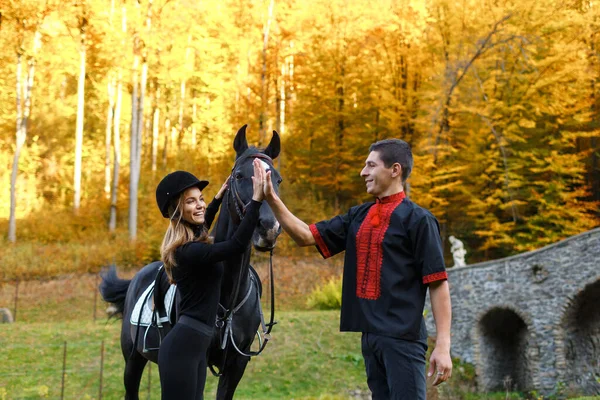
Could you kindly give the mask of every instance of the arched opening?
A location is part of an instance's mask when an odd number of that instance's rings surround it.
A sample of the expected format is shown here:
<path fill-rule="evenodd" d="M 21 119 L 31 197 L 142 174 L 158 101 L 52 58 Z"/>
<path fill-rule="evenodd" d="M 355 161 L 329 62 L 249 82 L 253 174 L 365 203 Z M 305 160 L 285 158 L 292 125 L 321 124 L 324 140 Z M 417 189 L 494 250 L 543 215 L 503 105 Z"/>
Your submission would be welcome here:
<path fill-rule="evenodd" d="M 528 327 L 521 317 L 512 310 L 505 308 L 493 308 L 483 316 L 479 322 L 479 334 L 480 338 L 479 347 L 480 360 L 482 375 L 480 379 L 484 390 L 497 391 L 512 390 L 527 390 L 530 386 L 530 379 L 527 354 L 527 345 L 529 337 Z"/>
<path fill-rule="evenodd" d="M 573 300 L 565 315 L 564 326 L 566 333 L 565 341 L 566 375 L 565 383 L 583 394 L 592 395 L 600 394 L 600 280 L 586 286 Z"/>

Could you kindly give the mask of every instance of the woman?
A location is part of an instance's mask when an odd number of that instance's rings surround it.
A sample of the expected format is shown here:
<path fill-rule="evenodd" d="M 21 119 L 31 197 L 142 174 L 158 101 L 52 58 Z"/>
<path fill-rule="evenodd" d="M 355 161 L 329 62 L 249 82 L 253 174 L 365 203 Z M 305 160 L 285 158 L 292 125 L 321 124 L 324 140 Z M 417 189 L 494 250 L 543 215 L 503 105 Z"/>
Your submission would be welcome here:
<path fill-rule="evenodd" d="M 219 263 L 234 254 L 244 252 L 251 239 L 253 231 L 258 221 L 259 211 L 264 195 L 263 191 L 264 171 L 256 159 L 254 168 L 252 200 L 235 234 L 229 241 L 213 244 L 209 243 L 207 229 L 214 218 L 226 186 L 222 187 L 219 193 L 207 209 L 202 192 L 209 182 L 200 180 L 186 171 L 176 171 L 166 176 L 158 185 L 156 195 L 159 208 L 164 217 L 171 219 L 161 247 L 161 257 L 170 280 L 177 284 L 180 297 L 179 319 L 162 343 L 159 352 L 158 361 L 162 392 L 162 399 L 203 399 L 207 365 L 206 354 L 211 341 L 217 310 L 223 273 L 223 268 Z"/>

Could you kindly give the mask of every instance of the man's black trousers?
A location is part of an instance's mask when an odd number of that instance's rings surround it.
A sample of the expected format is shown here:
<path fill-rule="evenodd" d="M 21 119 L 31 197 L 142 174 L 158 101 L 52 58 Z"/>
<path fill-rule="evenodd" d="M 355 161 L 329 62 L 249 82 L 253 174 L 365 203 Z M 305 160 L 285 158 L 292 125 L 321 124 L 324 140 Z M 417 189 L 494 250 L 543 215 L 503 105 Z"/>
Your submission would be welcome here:
<path fill-rule="evenodd" d="M 426 400 L 426 357 L 427 345 L 426 340 L 415 341 L 405 340 L 369 333 L 362 333 L 362 351 L 365 363 L 368 385 L 372 393 L 372 400 Z"/>

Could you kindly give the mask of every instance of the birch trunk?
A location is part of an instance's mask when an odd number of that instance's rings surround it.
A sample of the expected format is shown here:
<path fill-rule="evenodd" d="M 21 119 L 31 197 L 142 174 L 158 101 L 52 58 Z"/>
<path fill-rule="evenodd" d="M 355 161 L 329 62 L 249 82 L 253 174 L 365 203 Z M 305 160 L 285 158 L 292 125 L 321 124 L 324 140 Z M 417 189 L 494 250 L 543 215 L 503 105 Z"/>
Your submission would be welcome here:
<path fill-rule="evenodd" d="M 168 116 L 165 119 L 164 141 L 162 160 L 163 168 L 166 168 L 167 165 L 168 153 L 170 130 L 171 130 L 170 125 L 170 120 Z"/>
<path fill-rule="evenodd" d="M 21 92 L 22 58 L 22 54 L 17 52 L 16 85 L 16 109 L 17 113 L 16 118 L 16 146 L 13 160 L 11 178 L 10 201 L 10 207 L 9 226 L 8 237 L 9 241 L 13 243 L 16 242 L 16 185 L 19 159 L 22 148 L 25 142 L 26 134 L 22 128 L 22 113 Z"/>
<path fill-rule="evenodd" d="M 137 149 L 136 154 L 137 160 L 136 160 L 138 168 L 137 175 L 138 181 L 140 176 L 141 163 L 142 143 L 142 135 L 144 123 L 144 106 L 148 72 L 148 67 L 147 58 L 144 56 L 143 60 L 140 87 L 138 106 L 138 128 Z"/>
<path fill-rule="evenodd" d="M 83 22 L 80 27 L 81 33 L 80 64 L 80 68 L 78 80 L 78 101 L 76 125 L 76 138 L 75 155 L 74 178 L 74 211 L 77 215 L 80 206 L 81 190 L 82 149 L 83 141 L 83 135 L 84 101 L 86 61 L 85 26 L 85 22 Z"/>
<path fill-rule="evenodd" d="M 120 142 L 120 122 L 122 103 L 122 83 L 121 72 L 119 71 L 117 80 L 116 91 L 116 99 L 114 116 L 113 139 L 113 152 L 114 156 L 113 175 L 111 195 L 110 215 L 109 222 L 109 231 L 114 232 L 116 228 L 117 218 L 117 200 L 118 194 L 119 174 L 121 157 Z"/>
<path fill-rule="evenodd" d="M 129 235 L 130 241 L 135 241 L 137 237 L 137 223 L 138 193 L 141 165 L 142 134 L 143 124 L 143 116 L 145 89 L 146 88 L 148 67 L 147 62 L 147 49 L 144 47 L 142 58 L 142 64 L 141 79 L 139 83 L 139 99 L 138 96 L 138 81 L 137 70 L 139 63 L 139 55 L 134 55 L 134 71 L 133 80 L 132 103 L 131 148 L 130 160 L 129 223 Z M 147 18 L 146 20 L 148 35 L 150 30 L 152 0 L 148 2 Z M 136 48 L 134 52 L 138 52 L 137 48 L 140 43 L 135 43 Z"/>
<path fill-rule="evenodd" d="M 285 125 L 286 89 L 286 82 L 285 78 L 286 72 L 286 65 L 285 60 L 281 67 L 281 77 L 279 91 L 279 100 L 278 115 L 277 122 L 278 120 L 277 129 L 278 133 L 283 136 L 285 132 Z M 280 153 L 277 161 L 278 165 L 278 169 L 281 170 L 282 163 L 283 153 Z"/>
<path fill-rule="evenodd" d="M 294 42 L 292 41 L 291 40 L 290 45 L 291 53 L 288 67 L 289 79 L 288 88 L 289 86 L 289 91 L 290 95 L 288 96 L 291 101 L 288 108 L 288 113 L 292 112 L 291 107 L 292 102 L 296 99 L 295 89 L 294 86 L 294 55 L 293 51 L 294 47 Z"/>
<path fill-rule="evenodd" d="M 178 119 L 178 135 L 177 142 L 178 146 L 177 151 L 178 153 L 180 151 L 181 143 L 183 142 L 184 130 L 183 124 L 184 108 L 185 99 L 186 81 L 182 80 L 180 87 L 180 101 Z"/>
<path fill-rule="evenodd" d="M 111 148 L 112 128 L 114 115 L 115 99 L 115 89 L 116 83 L 114 77 L 111 76 L 107 85 L 108 99 L 108 104 L 106 125 L 105 134 L 105 182 L 104 189 L 107 199 L 110 199 L 111 187 L 110 185 L 111 181 Z"/>
<path fill-rule="evenodd" d="M 259 144 L 263 146 L 266 139 L 266 129 L 265 129 L 267 118 L 268 97 L 267 80 L 267 53 L 269 33 L 274 5 L 274 0 L 270 0 L 268 11 L 267 20 L 263 29 L 263 40 L 262 61 L 261 84 L 262 89 L 261 96 L 261 112 L 259 122 L 259 127 L 260 135 Z"/>
<path fill-rule="evenodd" d="M 134 58 L 132 84 L 132 113 L 130 131 L 130 168 L 129 191 L 129 217 L 128 221 L 129 237 L 130 241 L 135 241 L 137 234 L 137 200 L 138 181 L 137 174 L 139 169 L 137 164 L 138 136 L 139 129 L 138 128 L 139 121 L 138 120 L 138 75 L 139 55 L 135 55 Z"/>
<path fill-rule="evenodd" d="M 115 231 L 117 223 L 117 204 L 121 156 L 120 139 L 120 122 L 122 106 L 122 73 L 120 67 L 117 73 L 116 90 L 115 88 L 116 100 L 114 109 L 113 128 L 113 174 L 110 205 L 109 229 L 110 233 Z M 122 15 L 121 26 L 124 38 L 127 31 L 127 25 L 126 8 L 123 3 L 121 11 Z M 125 42 L 123 38 L 121 44 L 123 49 L 125 46 Z"/>
<path fill-rule="evenodd" d="M 152 137 L 151 160 L 151 169 L 153 173 L 156 172 L 157 166 L 157 161 L 158 145 L 159 135 L 160 113 L 159 105 L 160 97 L 160 89 L 157 85 L 156 88 L 155 103 L 153 107 L 153 120 Z"/>
<path fill-rule="evenodd" d="M 163 147 L 162 160 L 163 168 L 166 168 L 167 164 L 169 148 L 169 138 L 171 134 L 170 108 L 171 91 L 169 87 L 167 87 L 165 99 L 165 110 L 164 133 L 164 143 Z"/>
<path fill-rule="evenodd" d="M 197 144 L 197 130 L 196 126 L 197 114 L 197 103 L 196 105 L 197 100 L 194 92 L 194 95 L 192 105 L 192 123 L 191 136 L 191 140 L 192 148 L 196 150 Z"/>
<path fill-rule="evenodd" d="M 9 227 L 8 236 L 9 242 L 16 243 L 16 197 L 18 170 L 19 159 L 26 140 L 28 118 L 30 114 L 31 104 L 31 95 L 34 83 L 35 61 L 35 55 L 41 45 L 41 34 L 37 30 L 34 35 L 34 41 L 33 54 L 28 61 L 28 71 L 25 84 L 26 85 L 22 86 L 22 60 L 23 54 L 20 50 L 17 52 L 16 91 L 17 112 L 16 121 L 16 141 L 15 152 L 12 165 L 11 178 Z"/>

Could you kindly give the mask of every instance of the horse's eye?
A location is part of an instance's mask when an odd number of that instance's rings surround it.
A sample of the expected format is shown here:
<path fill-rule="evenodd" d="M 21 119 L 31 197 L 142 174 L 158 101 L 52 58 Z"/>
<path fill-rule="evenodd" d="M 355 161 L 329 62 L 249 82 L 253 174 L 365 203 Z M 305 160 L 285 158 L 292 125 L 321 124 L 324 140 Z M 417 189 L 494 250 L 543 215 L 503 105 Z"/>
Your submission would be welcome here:
<path fill-rule="evenodd" d="M 280 185 L 282 183 L 283 179 L 281 178 L 280 177 L 277 181 L 277 184 Z"/>
<path fill-rule="evenodd" d="M 235 178 L 239 180 L 243 178 L 243 177 L 241 173 L 237 173 L 235 176 Z"/>

